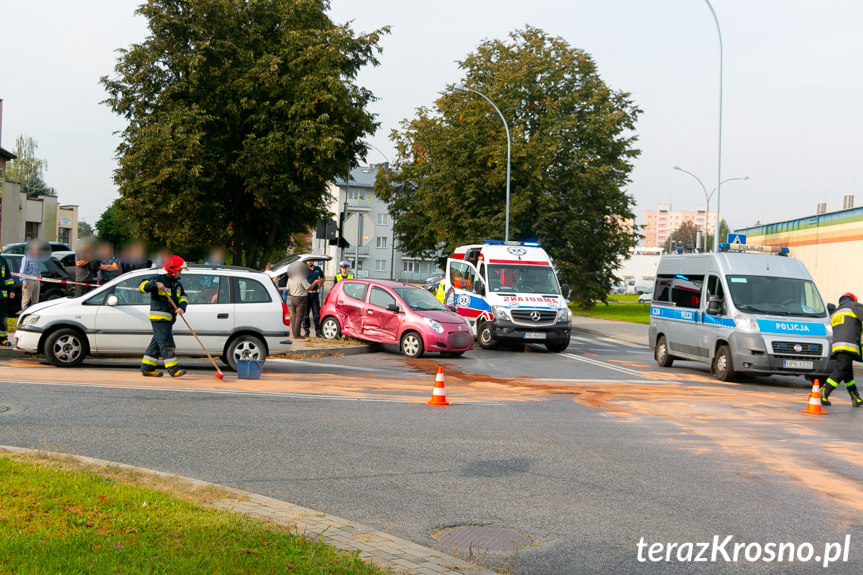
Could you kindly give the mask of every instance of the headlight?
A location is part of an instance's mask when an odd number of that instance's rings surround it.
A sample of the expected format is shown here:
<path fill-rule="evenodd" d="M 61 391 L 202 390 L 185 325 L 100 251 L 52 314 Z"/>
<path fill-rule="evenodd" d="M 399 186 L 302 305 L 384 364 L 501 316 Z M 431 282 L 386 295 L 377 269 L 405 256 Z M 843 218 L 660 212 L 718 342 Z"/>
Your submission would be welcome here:
<path fill-rule="evenodd" d="M 558 316 L 558 322 L 565 322 L 569 321 L 570 317 L 570 312 L 568 308 L 563 308 L 559 311 Z"/>
<path fill-rule="evenodd" d="M 38 323 L 39 319 L 39 315 L 33 314 L 26 316 L 22 319 L 21 325 L 34 325 Z"/>
<path fill-rule="evenodd" d="M 506 307 L 502 306 L 494 305 L 492 308 L 492 312 L 495 317 L 499 319 L 505 320 L 509 320 L 509 311 Z"/>
<path fill-rule="evenodd" d="M 832 337 L 833 335 L 833 331 L 832 326 L 829 322 L 825 327 L 826 327 L 826 335 Z"/>
<path fill-rule="evenodd" d="M 423 317 L 424 322 L 428 324 L 432 329 L 436 333 L 440 334 L 444 332 L 443 326 L 437 321 L 431 318 L 427 317 Z"/>
<path fill-rule="evenodd" d="M 759 328 L 756 320 L 748 315 L 738 314 L 734 314 L 732 319 L 734 320 L 737 329 L 746 332 L 758 332 Z"/>

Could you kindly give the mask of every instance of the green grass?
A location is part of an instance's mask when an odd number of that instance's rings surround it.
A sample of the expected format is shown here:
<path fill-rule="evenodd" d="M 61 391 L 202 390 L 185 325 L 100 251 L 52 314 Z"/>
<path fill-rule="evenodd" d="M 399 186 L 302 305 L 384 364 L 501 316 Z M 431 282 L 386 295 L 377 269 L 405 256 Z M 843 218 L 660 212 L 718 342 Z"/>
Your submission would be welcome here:
<path fill-rule="evenodd" d="M 7 316 L 7 332 L 10 333 L 14 332 L 16 327 L 17 319 L 18 318 L 8 318 Z"/>
<path fill-rule="evenodd" d="M 380 574 L 385 573 L 352 555 L 322 543 L 312 533 L 308 537 L 292 534 L 284 527 L 254 520 L 239 514 L 203 507 L 188 497 L 120 481 L 109 472 L 77 469 L 55 462 L 34 462 L 20 457 L 0 455 L 0 573 L 48 573 L 166 573 L 267 574 L 271 573 L 312 574 Z"/>
<path fill-rule="evenodd" d="M 594 307 L 587 309 L 581 309 L 571 306 L 571 310 L 574 315 L 610 320 L 623 321 L 644 324 L 649 324 L 650 320 L 649 310 L 651 305 L 648 303 L 639 304 L 637 301 L 637 296 L 609 296 L 610 301 L 608 305 L 601 303 L 597 303 Z M 610 299 L 621 297 L 631 297 L 636 299 L 636 302 L 615 302 Z"/>

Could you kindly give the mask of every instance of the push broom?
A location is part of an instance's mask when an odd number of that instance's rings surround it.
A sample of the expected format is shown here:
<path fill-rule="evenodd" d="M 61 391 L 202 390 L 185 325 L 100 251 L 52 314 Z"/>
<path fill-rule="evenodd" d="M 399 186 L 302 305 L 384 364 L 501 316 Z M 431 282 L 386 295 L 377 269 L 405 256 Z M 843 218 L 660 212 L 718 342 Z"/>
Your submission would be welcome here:
<path fill-rule="evenodd" d="M 189 323 L 186 319 L 184 314 L 178 314 L 201 347 L 204 352 L 213 365 L 216 371 L 215 377 L 223 381 L 223 374 L 213 358 L 208 351 Z M 174 302 L 171 296 L 165 298 L 169 301 L 175 312 L 179 311 L 177 306 Z"/>

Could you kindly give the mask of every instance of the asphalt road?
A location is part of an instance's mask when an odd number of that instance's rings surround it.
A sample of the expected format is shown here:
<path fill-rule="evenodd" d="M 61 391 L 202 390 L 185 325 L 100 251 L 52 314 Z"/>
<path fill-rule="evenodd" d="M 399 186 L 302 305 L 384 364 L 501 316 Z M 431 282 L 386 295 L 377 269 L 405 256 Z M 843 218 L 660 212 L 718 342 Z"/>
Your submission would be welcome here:
<path fill-rule="evenodd" d="M 103 362 L 73 373 L 31 364 L 0 365 L 0 404 L 11 408 L 0 416 L 0 444 L 42 447 L 173 472 L 245 489 L 362 522 L 395 535 L 453 552 L 429 537 L 436 528 L 454 525 L 485 525 L 514 528 L 531 534 L 535 545 L 516 553 L 486 554 L 476 559 L 491 566 L 513 565 L 512 573 L 539 574 L 600 573 L 863 573 L 863 458 L 854 436 L 863 410 L 853 410 L 841 389 L 827 417 L 800 415 L 807 397 L 803 380 L 763 379 L 737 385 L 713 383 L 704 367 L 687 363 L 670 370 L 657 369 L 647 348 L 580 334 L 565 354 L 551 354 L 533 345 L 524 350 L 476 351 L 457 359 L 406 360 L 392 353 L 267 364 L 274 378 L 303 380 L 295 391 L 191 388 L 212 379 L 197 369 L 187 389 L 115 388 L 80 384 L 82 379 L 105 383 L 140 382 L 132 362 Z M 638 542 L 706 542 L 732 535 L 734 542 L 810 542 L 819 557 L 825 543 L 842 541 L 851 534 L 850 559 L 823 569 L 820 564 L 748 562 L 724 563 L 638 562 Z M 450 408 L 430 408 L 415 396 L 430 391 L 435 366 L 445 365 Z"/>

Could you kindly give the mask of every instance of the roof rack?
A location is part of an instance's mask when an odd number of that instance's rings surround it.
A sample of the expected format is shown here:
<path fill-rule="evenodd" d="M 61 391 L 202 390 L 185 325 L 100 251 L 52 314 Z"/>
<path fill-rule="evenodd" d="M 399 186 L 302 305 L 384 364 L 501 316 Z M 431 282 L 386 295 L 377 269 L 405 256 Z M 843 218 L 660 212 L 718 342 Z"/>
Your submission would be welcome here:
<path fill-rule="evenodd" d="M 719 243 L 719 252 L 761 253 L 772 254 L 783 256 L 787 256 L 791 253 L 788 247 L 781 247 L 734 243 Z"/>

